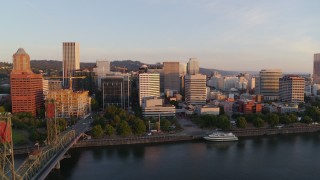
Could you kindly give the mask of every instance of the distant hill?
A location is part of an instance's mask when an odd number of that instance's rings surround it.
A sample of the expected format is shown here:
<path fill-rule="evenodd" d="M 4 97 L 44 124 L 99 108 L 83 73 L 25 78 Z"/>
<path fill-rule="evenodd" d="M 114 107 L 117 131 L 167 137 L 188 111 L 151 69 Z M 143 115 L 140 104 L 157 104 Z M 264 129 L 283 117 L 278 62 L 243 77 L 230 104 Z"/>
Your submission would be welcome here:
<path fill-rule="evenodd" d="M 219 72 L 222 76 L 240 75 L 238 74 L 242 73 L 248 73 L 254 75 L 260 73 L 257 71 L 227 71 L 223 70 L 213 69 L 200 68 L 200 73 L 203 74 L 207 75 L 211 75 L 211 73 L 215 71 Z"/>
<path fill-rule="evenodd" d="M 31 60 L 31 65 L 32 69 L 36 72 L 39 70 L 48 71 L 53 74 L 61 73 L 62 67 L 62 61 L 52 60 Z M 126 68 L 128 72 L 133 71 L 137 71 L 144 63 L 139 61 L 127 60 L 114 60 L 116 61 L 111 61 L 110 66 L 111 64 L 111 71 L 116 71 L 122 68 Z M 231 75 L 238 75 L 238 74 L 246 72 L 250 74 L 258 74 L 258 72 L 254 71 L 227 71 L 215 69 L 200 68 L 200 73 L 207 75 L 210 75 L 212 72 L 217 71 L 222 75 L 224 76 Z M 80 64 L 80 68 L 90 68 L 95 67 L 96 63 L 90 62 L 81 62 Z"/>

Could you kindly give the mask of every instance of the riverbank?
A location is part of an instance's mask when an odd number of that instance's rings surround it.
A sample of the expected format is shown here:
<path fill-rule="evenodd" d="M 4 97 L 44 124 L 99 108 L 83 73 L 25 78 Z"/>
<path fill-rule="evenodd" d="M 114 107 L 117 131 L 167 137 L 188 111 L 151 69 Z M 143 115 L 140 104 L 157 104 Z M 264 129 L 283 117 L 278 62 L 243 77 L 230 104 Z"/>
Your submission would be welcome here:
<path fill-rule="evenodd" d="M 187 141 L 201 140 L 205 133 L 203 134 L 191 135 L 168 134 L 137 137 L 121 137 L 111 138 L 109 137 L 97 139 L 83 140 L 78 141 L 72 148 L 87 147 L 111 146 L 120 145 L 140 144 L 161 143 Z M 251 137 L 260 136 L 277 135 L 288 134 L 311 133 L 320 132 L 320 125 L 306 125 L 304 126 L 291 127 L 273 128 L 267 128 L 235 129 L 231 130 L 236 136 L 240 137 Z M 35 147 L 18 147 L 13 149 L 15 155 L 23 154 L 27 154 L 31 152 L 37 148 Z"/>
<path fill-rule="evenodd" d="M 141 137 L 123 138 L 106 138 L 87 140 L 83 140 L 74 145 L 73 148 L 82 147 L 108 146 L 121 145 L 137 144 L 160 143 L 186 141 L 201 140 L 205 134 L 200 135 L 172 135 L 150 136 Z M 306 126 L 291 127 L 273 128 L 263 128 L 241 129 L 231 130 L 236 136 L 240 137 L 249 137 L 262 136 L 275 135 L 288 134 L 311 133 L 320 132 L 320 125 L 309 125 L 311 126 L 306 125 Z"/>
<path fill-rule="evenodd" d="M 186 141 L 199 140 L 203 137 L 201 136 L 189 136 L 169 135 L 163 135 L 159 136 L 148 136 L 140 137 L 120 138 L 103 138 L 99 139 L 83 140 L 79 141 L 78 143 L 73 146 L 73 148 L 84 147 L 106 146 L 122 145 L 139 144 L 160 143 L 173 142 Z"/>

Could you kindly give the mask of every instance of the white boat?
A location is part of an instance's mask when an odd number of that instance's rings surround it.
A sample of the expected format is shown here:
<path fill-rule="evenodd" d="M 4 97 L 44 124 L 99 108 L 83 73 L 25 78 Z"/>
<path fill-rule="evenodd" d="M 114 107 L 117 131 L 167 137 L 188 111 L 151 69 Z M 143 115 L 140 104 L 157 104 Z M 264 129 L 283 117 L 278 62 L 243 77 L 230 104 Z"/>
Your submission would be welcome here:
<path fill-rule="evenodd" d="M 238 140 L 238 136 L 237 138 L 233 133 L 229 132 L 231 133 L 217 132 L 213 132 L 212 134 L 202 137 L 206 140 L 211 141 L 220 141 L 218 142 L 225 141 L 236 141 Z"/>

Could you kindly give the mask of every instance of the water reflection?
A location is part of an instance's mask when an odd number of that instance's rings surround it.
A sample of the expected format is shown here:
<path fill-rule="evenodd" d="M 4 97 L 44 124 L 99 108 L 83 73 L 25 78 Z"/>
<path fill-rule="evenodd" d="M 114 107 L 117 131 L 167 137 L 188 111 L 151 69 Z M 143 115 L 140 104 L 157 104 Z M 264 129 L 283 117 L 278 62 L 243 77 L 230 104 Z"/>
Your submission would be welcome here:
<path fill-rule="evenodd" d="M 311 134 L 309 135 L 264 136 L 253 138 L 242 138 L 238 141 L 232 142 L 207 142 L 203 141 L 154 145 L 133 145 L 78 149 L 71 151 L 72 158 L 63 160 L 60 172 L 55 174 L 52 173 L 48 179 L 68 179 L 72 180 L 93 179 L 150 179 L 154 180 L 161 179 L 227 179 L 246 179 L 250 180 L 257 179 L 317 179 L 319 172 L 315 167 L 320 167 L 320 157 L 315 155 L 320 148 L 320 134 Z"/>
<path fill-rule="evenodd" d="M 208 149 L 216 148 L 217 149 L 227 149 L 234 145 L 238 143 L 237 141 L 232 141 L 228 142 L 205 142 L 206 145 Z"/>

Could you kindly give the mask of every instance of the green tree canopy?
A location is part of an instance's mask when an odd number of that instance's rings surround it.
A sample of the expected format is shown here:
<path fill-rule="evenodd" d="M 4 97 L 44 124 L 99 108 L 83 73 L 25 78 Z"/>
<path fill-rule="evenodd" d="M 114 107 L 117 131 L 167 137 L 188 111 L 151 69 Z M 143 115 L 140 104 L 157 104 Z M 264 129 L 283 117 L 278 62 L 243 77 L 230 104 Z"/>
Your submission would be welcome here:
<path fill-rule="evenodd" d="M 92 129 L 92 134 L 94 138 L 98 138 L 102 137 L 104 132 L 101 126 L 99 125 L 95 125 Z"/>
<path fill-rule="evenodd" d="M 279 124 L 279 116 L 278 115 L 273 113 L 268 113 L 266 118 L 267 118 L 269 124 L 273 127 Z"/>
<path fill-rule="evenodd" d="M 304 116 L 301 120 L 301 122 L 308 124 L 312 123 L 312 119 L 308 116 Z"/>
<path fill-rule="evenodd" d="M 257 118 L 253 120 L 253 125 L 258 128 L 261 127 L 265 126 L 264 125 L 264 122 L 262 118 L 258 117 Z"/>
<path fill-rule="evenodd" d="M 127 121 L 122 120 L 119 125 L 117 129 L 118 134 L 122 136 L 128 136 L 132 134 L 131 129 Z"/>
<path fill-rule="evenodd" d="M 109 124 L 108 123 L 105 127 L 105 131 L 108 136 L 111 136 L 115 134 L 116 130 L 114 127 Z"/>
<path fill-rule="evenodd" d="M 245 128 L 247 124 L 247 122 L 245 118 L 246 117 L 238 117 L 236 121 L 236 124 L 238 128 Z"/>
<path fill-rule="evenodd" d="M 141 135 L 145 133 L 146 131 L 146 126 L 144 122 L 145 121 L 143 121 L 140 119 L 135 119 L 134 121 L 133 119 L 132 129 L 133 133 L 137 135 Z"/>
<path fill-rule="evenodd" d="M 228 117 L 224 115 L 220 115 L 217 120 L 217 127 L 223 129 L 223 130 L 227 130 L 231 128 L 231 124 L 229 119 Z"/>

